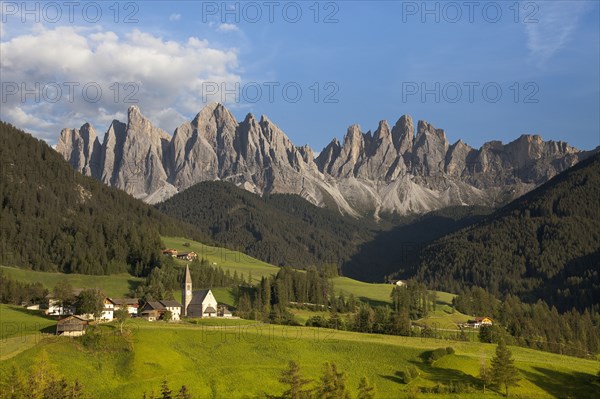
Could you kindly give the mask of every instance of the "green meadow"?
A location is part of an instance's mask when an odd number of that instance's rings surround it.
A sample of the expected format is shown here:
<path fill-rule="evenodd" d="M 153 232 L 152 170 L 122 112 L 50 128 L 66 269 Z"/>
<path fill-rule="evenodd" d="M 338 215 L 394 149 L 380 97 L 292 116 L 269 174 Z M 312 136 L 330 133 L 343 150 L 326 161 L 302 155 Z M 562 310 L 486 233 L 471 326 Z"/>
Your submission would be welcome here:
<path fill-rule="evenodd" d="M 167 378 L 172 388 L 186 385 L 196 398 L 210 397 L 215 393 L 218 398 L 261 397 L 265 394 L 281 394 L 285 389 L 277 377 L 291 359 L 300 364 L 306 378 L 318 380 L 323 362 L 333 361 L 347 374 L 347 384 L 355 396 L 360 377 L 366 376 L 377 386 L 377 398 L 404 398 L 414 387 L 427 387 L 459 381 L 479 386 L 476 377 L 482 359 L 490 360 L 496 346 L 487 344 L 366 334 L 302 327 L 291 327 L 261 324 L 243 320 L 214 320 L 191 323 L 151 323 L 140 320 L 131 320 L 126 325 L 131 351 L 111 343 L 125 339 L 117 333 L 116 325 L 104 325 L 100 327 L 105 346 L 93 349 L 86 347 L 81 339 L 54 337 L 40 338 L 36 344 L 5 360 L 0 365 L 0 372 L 7 373 L 12 365 L 28 369 L 41 352 L 46 352 L 52 364 L 69 379 L 79 379 L 87 390 L 96 397 L 141 398 L 143 392 L 158 391 L 162 378 Z M 562 397 L 593 398 L 598 389 L 592 382 L 598 369 L 597 361 L 574 358 L 516 347 L 511 347 L 522 378 L 518 387 L 513 388 L 511 397 L 547 398 Z M 452 345 L 456 353 L 442 358 L 429 367 L 423 360 L 429 350 Z M 402 383 L 396 373 L 410 365 L 416 366 L 421 375 L 408 385 Z M 421 395 L 417 397 L 460 398 L 501 397 L 497 392 L 488 391 L 485 396 L 478 390 L 469 394 L 453 395 Z M 9 318 L 35 320 L 38 316 L 25 314 L 2 304 L 3 315 Z"/>
<path fill-rule="evenodd" d="M 145 279 L 134 277 L 128 274 L 120 274 L 107 276 L 56 273 L 35 271 L 4 266 L 0 266 L 3 273 L 15 280 L 29 282 L 38 282 L 51 291 L 58 281 L 64 279 L 68 280 L 73 288 L 100 288 L 108 297 L 121 297 L 128 293 L 132 289 L 134 289 Z"/>
<path fill-rule="evenodd" d="M 412 397 L 415 389 L 460 382 L 476 386 L 475 392 L 456 394 L 417 394 L 424 398 L 463 398 L 502 397 L 499 393 L 489 390 L 483 396 L 477 377 L 481 361 L 489 361 L 496 346 L 474 342 L 457 342 L 439 338 L 415 338 L 356 333 L 323 329 L 262 324 L 247 320 L 198 320 L 188 323 L 146 322 L 138 319 L 127 321 L 129 347 L 110 343 L 125 339 L 119 335 L 115 324 L 101 325 L 100 330 L 105 346 L 92 348 L 85 346 L 82 339 L 49 336 L 57 322 L 36 312 L 9 305 L 0 305 L 0 318 L 2 329 L 0 337 L 0 373 L 7 373 L 12 365 L 28 369 L 42 352 L 46 352 L 50 360 L 63 375 L 72 380 L 78 378 L 95 397 L 141 398 L 144 392 L 158 391 L 163 378 L 167 378 L 173 389 L 185 384 L 196 397 L 241 398 L 261 397 L 265 394 L 280 395 L 286 388 L 278 382 L 278 376 L 290 360 L 298 361 L 307 379 L 318 380 L 323 362 L 333 361 L 347 374 L 349 387 L 355 396 L 360 377 L 366 376 L 377 386 L 377 398 L 397 398 Z M 517 347 L 511 347 L 522 379 L 510 396 L 524 398 L 595 397 L 598 387 L 594 379 L 599 367 L 597 361 L 569 357 Z M 208 246 L 182 238 L 162 237 L 166 246 L 180 251 L 191 250 L 226 270 L 247 276 L 251 273 L 254 280 L 277 272 L 278 268 L 234 251 Z M 20 281 L 39 281 L 50 290 L 61 278 L 67 278 L 75 288 L 98 287 L 111 296 L 123 296 L 143 280 L 126 275 L 104 276 L 69 275 L 2 267 L 2 272 Z M 391 285 L 364 283 L 344 277 L 333 278 L 337 294 L 351 295 L 375 305 L 390 304 Z M 419 323 L 443 328 L 466 320 L 470 317 L 454 311 L 451 306 L 453 294 L 438 292 L 437 309 Z M 428 351 L 451 345 L 457 352 L 442 358 L 431 366 L 424 362 Z M 412 365 L 418 368 L 420 375 L 409 384 L 404 384 L 396 373 Z M 328 312 L 315 312 L 304 309 L 290 309 L 299 323 L 304 324 L 309 317 L 317 315 L 328 317 Z M 230 289 L 215 288 L 213 293 L 219 302 L 234 305 L 234 299 Z"/>
<path fill-rule="evenodd" d="M 188 252 L 192 251 L 198 254 L 199 259 L 203 258 L 207 260 L 213 265 L 221 267 L 225 271 L 229 270 L 232 273 L 236 271 L 240 275 L 243 273 L 246 278 L 251 274 L 254 281 L 258 280 L 263 276 L 269 276 L 278 272 L 279 268 L 249 256 L 240 252 L 220 247 L 209 246 L 195 241 L 180 237 L 167 237 L 163 236 L 162 240 L 166 247 L 176 249 L 180 252 Z M 186 262 L 182 261 L 180 263 L 184 264 Z"/>

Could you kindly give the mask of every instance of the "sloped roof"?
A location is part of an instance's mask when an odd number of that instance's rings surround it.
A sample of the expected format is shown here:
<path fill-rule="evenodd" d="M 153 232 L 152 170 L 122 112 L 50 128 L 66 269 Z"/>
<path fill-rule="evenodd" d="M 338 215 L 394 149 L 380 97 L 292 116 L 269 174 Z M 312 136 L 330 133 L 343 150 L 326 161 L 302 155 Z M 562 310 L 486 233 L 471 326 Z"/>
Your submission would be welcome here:
<path fill-rule="evenodd" d="M 144 309 L 161 310 L 165 310 L 165 307 L 158 301 L 149 301 L 144 305 Z"/>
<path fill-rule="evenodd" d="M 216 313 L 216 311 L 213 307 L 209 306 L 204 310 L 204 313 Z"/>
<path fill-rule="evenodd" d="M 189 269 L 189 267 L 186 263 L 186 267 L 184 280 L 184 284 L 191 284 L 192 282 L 191 275 Z"/>
<path fill-rule="evenodd" d="M 136 298 L 108 298 L 108 300 L 109 300 L 116 305 L 137 305 L 138 303 L 138 299 Z"/>
<path fill-rule="evenodd" d="M 191 304 L 202 304 L 210 291 L 211 290 L 207 289 L 205 290 L 201 290 L 193 291 L 192 295 L 192 299 L 190 303 Z"/>
<path fill-rule="evenodd" d="M 182 306 L 178 301 L 174 300 L 163 300 L 159 302 L 165 307 L 182 307 Z"/>
<path fill-rule="evenodd" d="M 62 319 L 57 322 L 56 331 L 59 332 L 77 331 L 81 331 L 85 330 L 89 322 L 88 320 L 78 316 L 73 315 Z"/>

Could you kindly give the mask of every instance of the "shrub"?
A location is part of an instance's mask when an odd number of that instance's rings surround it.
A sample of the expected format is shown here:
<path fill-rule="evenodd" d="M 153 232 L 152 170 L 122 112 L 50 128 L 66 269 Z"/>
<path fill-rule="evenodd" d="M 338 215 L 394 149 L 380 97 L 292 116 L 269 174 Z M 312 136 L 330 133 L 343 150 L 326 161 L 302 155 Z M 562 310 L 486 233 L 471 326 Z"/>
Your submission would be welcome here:
<path fill-rule="evenodd" d="M 312 316 L 305 322 L 306 326 L 313 327 L 328 327 L 328 320 L 321 316 Z"/>
<path fill-rule="evenodd" d="M 437 360 L 449 354 L 454 354 L 455 350 L 451 347 L 447 347 L 445 348 L 439 348 L 434 350 L 430 352 L 426 359 L 426 363 L 430 364 L 431 365 Z"/>
<path fill-rule="evenodd" d="M 400 370 L 396 372 L 396 374 L 404 384 L 409 384 L 411 381 L 419 376 L 419 372 L 417 368 L 413 365 L 409 366 L 407 366 L 404 370 Z"/>

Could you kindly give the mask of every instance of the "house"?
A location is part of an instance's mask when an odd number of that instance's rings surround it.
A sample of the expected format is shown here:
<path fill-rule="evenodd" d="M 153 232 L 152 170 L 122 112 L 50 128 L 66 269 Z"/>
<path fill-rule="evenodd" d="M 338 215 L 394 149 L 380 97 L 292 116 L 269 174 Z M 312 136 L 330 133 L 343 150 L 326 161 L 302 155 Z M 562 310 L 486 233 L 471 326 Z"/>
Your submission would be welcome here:
<path fill-rule="evenodd" d="M 182 315 L 184 316 L 196 318 L 205 317 L 217 317 L 217 302 L 211 290 L 210 289 L 195 291 L 192 288 L 192 281 L 189 266 L 186 265 L 185 275 L 182 287 L 182 305 L 183 303 Z"/>
<path fill-rule="evenodd" d="M 171 315 L 171 320 L 176 321 L 180 320 L 181 316 L 182 305 L 178 302 L 174 300 L 164 300 L 159 302 L 164 306 L 165 310 L 166 311 L 170 311 L 172 316 Z"/>
<path fill-rule="evenodd" d="M 166 310 L 164 306 L 160 302 L 156 301 L 147 301 L 144 305 L 140 310 L 140 316 L 145 319 L 149 321 L 155 321 L 159 319 Z"/>
<path fill-rule="evenodd" d="M 491 318 L 487 317 L 477 317 L 473 320 L 468 320 L 467 323 L 467 327 L 475 328 L 479 328 L 483 326 L 489 326 L 493 325 L 493 321 Z"/>
<path fill-rule="evenodd" d="M 389 284 L 396 285 L 401 287 L 406 285 L 406 281 L 404 280 L 389 280 Z"/>
<path fill-rule="evenodd" d="M 105 298 L 103 302 L 104 303 L 104 307 L 99 318 L 102 321 L 112 321 L 114 317 L 115 303 L 109 298 Z"/>
<path fill-rule="evenodd" d="M 160 301 L 150 301 L 145 304 L 140 311 L 140 316 L 145 319 L 149 321 L 155 321 L 161 319 L 167 310 L 171 312 L 171 320 L 176 321 L 180 320 L 181 316 L 182 307 L 180 303 L 174 300 L 164 300 Z"/>
<path fill-rule="evenodd" d="M 191 261 L 197 259 L 198 255 L 194 252 L 188 252 L 184 253 L 178 254 L 176 256 L 177 259 Z"/>
<path fill-rule="evenodd" d="M 89 324 L 89 321 L 84 318 L 75 315 L 71 315 L 58 321 L 56 328 L 56 335 L 60 335 L 74 337 L 84 335 Z"/>
<path fill-rule="evenodd" d="M 220 306 L 218 309 L 218 311 L 217 316 L 220 317 L 230 318 L 232 317 L 232 313 L 224 306 Z"/>
<path fill-rule="evenodd" d="M 126 308 L 130 316 L 134 316 L 138 314 L 139 302 L 138 298 L 108 298 L 114 305 L 114 309 L 115 311 L 122 308 Z"/>
<path fill-rule="evenodd" d="M 163 255 L 167 255 L 173 257 L 177 257 L 178 253 L 179 252 L 175 249 L 166 249 L 162 251 Z"/>
<path fill-rule="evenodd" d="M 75 308 L 72 304 L 66 305 L 61 305 L 61 301 L 55 298 L 51 292 L 50 294 L 46 295 L 44 304 L 41 306 L 45 310 L 45 314 L 53 316 L 58 316 L 73 315 L 75 312 Z M 72 294 L 73 298 L 74 298 L 81 293 L 82 289 L 73 289 Z"/>

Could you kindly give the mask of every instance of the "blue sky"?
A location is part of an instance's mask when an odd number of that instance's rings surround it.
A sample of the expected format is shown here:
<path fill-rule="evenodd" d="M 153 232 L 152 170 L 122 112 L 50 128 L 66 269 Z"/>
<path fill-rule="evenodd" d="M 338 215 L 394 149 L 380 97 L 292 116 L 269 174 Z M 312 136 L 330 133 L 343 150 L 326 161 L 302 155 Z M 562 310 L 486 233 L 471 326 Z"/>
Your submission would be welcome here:
<path fill-rule="evenodd" d="M 600 9 L 597 1 L 571 1 L 503 2 L 473 2 L 471 10 L 462 2 L 343 1 L 339 2 L 248 2 L 149 1 L 143 2 L 120 2 L 118 16 L 112 2 L 99 2 L 73 10 L 73 22 L 68 19 L 69 10 L 62 7 L 60 19 L 53 8 L 31 5 L 31 14 L 25 14 L 18 1 L 2 3 L 1 66 L 3 89 L 1 117 L 53 143 L 62 127 L 77 127 L 90 120 L 101 137 L 112 119 L 124 120 L 129 100 L 135 100 L 146 116 L 170 133 L 184 120 L 190 120 L 208 101 L 223 101 L 240 121 L 247 113 L 264 114 L 281 127 L 297 145 L 309 144 L 318 152 L 334 137 L 342 138 L 350 124 L 359 123 L 363 131 L 374 130 L 382 118 L 393 124 L 403 113 L 445 129 L 451 143 L 461 139 L 475 147 L 494 139 L 508 142 L 525 133 L 540 134 L 545 139 L 562 140 L 584 150 L 600 146 Z M 102 95 L 92 101 L 79 90 L 85 85 L 101 88 Z M 23 86 L 35 91 L 35 82 L 40 83 L 40 99 L 31 94 L 23 98 Z M 64 82 L 79 82 L 71 98 Z M 230 94 L 215 90 L 224 84 Z M 103 14 L 96 18 L 97 4 Z"/>

